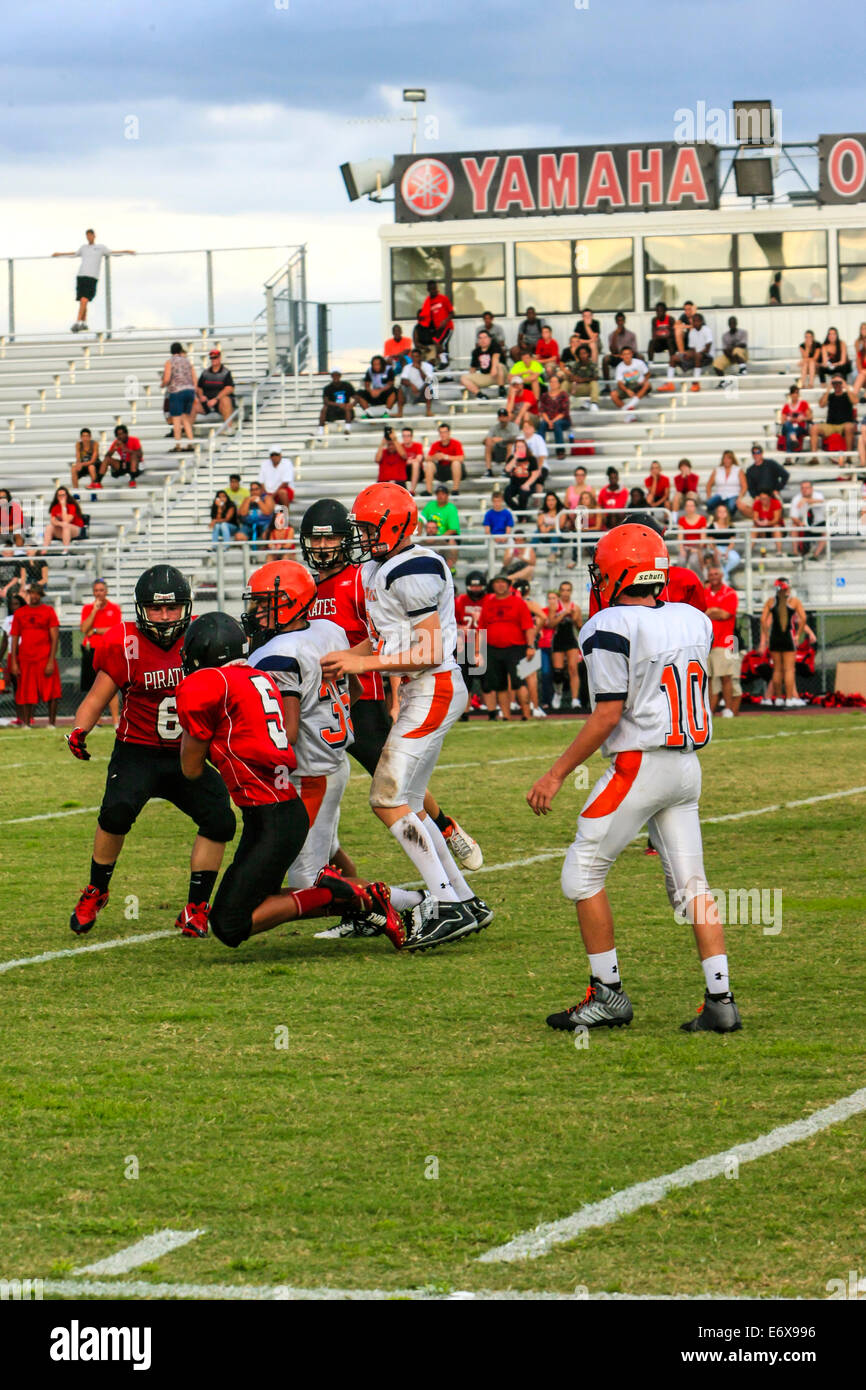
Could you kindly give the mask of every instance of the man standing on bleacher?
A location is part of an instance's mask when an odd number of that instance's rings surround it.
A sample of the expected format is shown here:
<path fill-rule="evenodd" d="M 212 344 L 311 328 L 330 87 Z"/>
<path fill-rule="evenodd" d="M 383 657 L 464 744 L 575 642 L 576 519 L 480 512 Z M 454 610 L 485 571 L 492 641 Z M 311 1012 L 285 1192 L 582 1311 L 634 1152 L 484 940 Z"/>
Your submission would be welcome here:
<path fill-rule="evenodd" d="M 134 250 L 110 251 L 108 247 L 95 241 L 95 230 L 87 229 L 85 243 L 74 252 L 52 252 L 53 257 L 80 257 L 80 262 L 75 294 L 79 306 L 77 318 L 71 327 L 73 333 L 87 330 L 87 306 L 96 297 L 98 281 L 103 258 L 113 255 L 136 255 Z"/>

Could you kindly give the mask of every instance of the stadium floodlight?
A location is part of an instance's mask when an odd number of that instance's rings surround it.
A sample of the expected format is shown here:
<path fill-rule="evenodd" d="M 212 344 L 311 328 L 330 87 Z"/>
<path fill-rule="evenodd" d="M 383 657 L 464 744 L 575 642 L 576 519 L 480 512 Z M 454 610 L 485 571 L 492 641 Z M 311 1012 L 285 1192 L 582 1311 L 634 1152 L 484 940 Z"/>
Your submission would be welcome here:
<path fill-rule="evenodd" d="M 760 101 L 736 101 L 732 103 L 737 144 L 756 147 L 774 146 L 775 142 L 774 127 L 774 110 L 772 101 L 762 100 Z"/>
<path fill-rule="evenodd" d="M 392 184 L 394 180 L 393 157 L 374 158 L 352 163 L 345 163 L 340 166 L 340 171 L 343 177 L 349 199 L 354 201 L 365 195 L 372 196 L 381 195 L 382 189 Z"/>
<path fill-rule="evenodd" d="M 427 98 L 427 94 L 426 89 L 418 88 L 406 88 L 402 90 L 402 99 L 406 102 L 425 102 Z"/>
<path fill-rule="evenodd" d="M 757 158 L 738 158 L 734 160 L 734 168 L 736 192 L 739 197 L 772 197 L 774 190 L 772 160 L 769 156 Z"/>

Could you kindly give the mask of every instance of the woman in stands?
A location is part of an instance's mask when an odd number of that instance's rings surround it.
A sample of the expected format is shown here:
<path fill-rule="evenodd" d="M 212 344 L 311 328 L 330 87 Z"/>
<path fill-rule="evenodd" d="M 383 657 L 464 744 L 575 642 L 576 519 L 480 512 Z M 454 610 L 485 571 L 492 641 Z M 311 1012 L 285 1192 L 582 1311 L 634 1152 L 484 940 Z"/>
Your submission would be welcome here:
<path fill-rule="evenodd" d="M 165 363 L 161 385 L 167 393 L 169 412 L 175 444 L 172 452 L 193 452 L 192 412 L 196 398 L 196 379 L 192 365 L 181 343 L 173 342 L 170 347 L 171 356 Z M 188 441 L 183 447 L 180 442 L 181 430 Z"/>
<path fill-rule="evenodd" d="M 851 364 L 846 343 L 840 339 L 837 328 L 831 326 L 821 347 L 818 368 L 818 372 L 822 385 L 829 376 L 838 374 L 847 379 L 851 370 Z"/>
<path fill-rule="evenodd" d="M 26 558 L 21 564 L 19 579 L 19 589 L 23 596 L 30 587 L 37 585 L 45 591 L 48 585 L 48 568 L 47 563 L 41 555 L 37 555 L 35 548 L 29 547 L 26 553 Z"/>
<path fill-rule="evenodd" d="M 24 535 L 25 531 L 23 513 L 20 503 L 14 501 L 8 489 L 2 488 L 0 492 L 0 543 L 20 547 L 24 545 Z"/>
<path fill-rule="evenodd" d="M 706 530 L 707 546 L 706 551 L 713 565 L 718 565 L 723 571 L 725 584 L 729 584 L 733 572 L 742 562 L 741 556 L 735 545 L 737 534 L 732 522 L 732 515 L 728 506 L 722 502 L 714 509 L 713 518 Z"/>
<path fill-rule="evenodd" d="M 99 449 L 98 444 L 93 438 L 91 430 L 87 428 L 82 428 L 75 446 L 75 461 L 71 468 L 71 479 L 73 488 L 78 487 L 81 474 L 86 472 L 90 479 L 90 486 L 95 489 L 101 489 L 102 485 L 101 479 L 105 466 L 100 467 Z"/>
<path fill-rule="evenodd" d="M 690 493 L 685 496 L 683 508 L 678 520 L 680 535 L 680 543 L 679 562 L 690 569 L 702 579 L 703 575 L 701 560 L 703 549 L 703 536 L 707 526 L 707 518 L 700 513 L 695 495 Z"/>
<path fill-rule="evenodd" d="M 859 333 L 854 345 L 855 357 L 855 368 L 857 373 L 852 389 L 859 394 L 866 382 L 866 322 L 861 322 Z"/>
<path fill-rule="evenodd" d="M 813 330 L 805 330 L 803 342 L 799 345 L 800 357 L 800 382 L 803 389 L 814 386 L 816 373 L 820 358 L 821 348 L 816 339 Z"/>
<path fill-rule="evenodd" d="M 268 545 L 268 560 L 277 560 L 290 557 L 295 551 L 295 530 L 289 523 L 289 513 L 285 507 L 277 507 L 271 524 L 266 534 Z"/>
<path fill-rule="evenodd" d="M 42 552 L 43 556 L 52 542 L 57 539 L 62 542 L 64 554 L 68 553 L 71 542 L 80 537 L 86 525 L 85 520 L 67 487 L 59 486 L 55 492 L 49 510 L 49 521 L 44 535 Z"/>
<path fill-rule="evenodd" d="M 227 543 L 232 540 L 238 529 L 237 508 L 224 489 L 220 489 L 216 493 L 211 506 L 211 533 L 214 549 L 218 543 Z"/>
<path fill-rule="evenodd" d="M 537 516 L 537 531 L 534 539 L 536 547 L 542 554 L 546 554 L 551 564 L 560 557 L 561 547 L 556 538 L 560 529 L 559 522 L 563 509 L 563 504 L 554 492 L 547 492 Z"/>

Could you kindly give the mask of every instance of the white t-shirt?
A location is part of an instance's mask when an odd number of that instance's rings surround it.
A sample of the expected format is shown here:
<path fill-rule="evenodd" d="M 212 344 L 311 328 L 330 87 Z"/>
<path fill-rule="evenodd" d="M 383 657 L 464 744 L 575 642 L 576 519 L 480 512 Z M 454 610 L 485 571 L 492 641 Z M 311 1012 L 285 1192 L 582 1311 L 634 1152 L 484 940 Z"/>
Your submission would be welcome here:
<path fill-rule="evenodd" d="M 726 469 L 719 464 L 713 472 L 711 486 L 712 491 L 711 495 L 715 495 L 725 498 L 738 498 L 740 491 L 740 471 L 736 466 L 732 466 L 726 476 Z"/>
<path fill-rule="evenodd" d="M 354 739 L 350 713 L 348 676 L 328 683 L 323 680 L 321 660 L 329 651 L 348 650 L 349 642 L 344 630 L 327 619 L 314 619 L 308 628 L 277 634 L 248 658 L 250 665 L 269 673 L 283 696 L 290 695 L 300 699 L 299 733 L 294 747 L 299 776 L 320 776 L 332 774 L 340 768 Z"/>
<path fill-rule="evenodd" d="M 687 346 L 689 350 L 695 352 L 708 353 L 712 351 L 713 341 L 711 330 L 705 325 L 699 329 L 693 328 L 689 330 Z"/>
<path fill-rule="evenodd" d="M 80 259 L 79 275 L 98 279 L 101 268 L 102 258 L 110 254 L 109 248 L 105 244 L 85 242 L 79 249 L 77 253 Z"/>
<path fill-rule="evenodd" d="M 646 362 L 638 357 L 634 357 L 629 365 L 621 361 L 615 370 L 615 379 L 618 384 L 623 383 L 630 390 L 634 391 L 638 390 L 648 373 L 648 368 Z"/>
<path fill-rule="evenodd" d="M 274 494 L 280 486 L 285 485 L 293 488 L 294 480 L 294 468 L 290 460 L 284 458 L 275 466 L 269 458 L 262 464 L 258 480 L 267 494 Z"/>
<path fill-rule="evenodd" d="M 434 371 L 432 365 L 428 362 L 421 362 L 420 371 L 412 364 L 403 368 L 401 376 L 401 383 L 410 385 L 418 392 L 434 381 Z"/>
<path fill-rule="evenodd" d="M 802 494 L 798 495 L 790 505 L 789 514 L 791 519 L 802 525 L 806 525 L 810 509 L 813 517 L 813 524 L 817 526 L 824 525 L 826 520 L 824 494 L 813 487 L 812 498 L 806 498 Z"/>
<path fill-rule="evenodd" d="M 457 635 L 455 613 L 453 579 L 442 557 L 418 545 L 413 545 L 379 562 L 371 559 L 362 565 L 362 579 L 366 602 L 368 627 L 375 650 L 386 655 L 393 655 L 409 649 L 412 629 L 432 613 L 438 613 L 442 637 L 442 663 L 422 671 L 406 673 L 412 681 L 423 675 L 454 670 Z"/>
<path fill-rule="evenodd" d="M 542 462 L 548 457 L 549 451 L 546 442 L 538 432 L 528 437 L 523 436 L 528 450 L 532 453 L 536 460 Z"/>

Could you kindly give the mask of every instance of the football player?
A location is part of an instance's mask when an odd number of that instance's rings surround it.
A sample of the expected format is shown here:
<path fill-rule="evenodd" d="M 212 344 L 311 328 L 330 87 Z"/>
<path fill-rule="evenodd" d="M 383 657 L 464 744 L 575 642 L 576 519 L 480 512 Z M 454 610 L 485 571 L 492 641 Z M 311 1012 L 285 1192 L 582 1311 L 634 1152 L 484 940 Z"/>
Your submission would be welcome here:
<path fill-rule="evenodd" d="M 322 673 L 326 682 L 349 674 L 382 673 L 403 675 L 399 712 L 389 731 L 372 779 L 370 798 L 372 808 L 410 858 L 437 904 L 437 915 L 408 937 L 409 950 L 424 950 L 481 930 L 493 919 L 491 909 L 472 892 L 435 821 L 424 810 L 424 798 L 446 734 L 466 707 L 466 688 L 455 658 L 456 640 L 453 581 L 442 557 L 414 543 L 418 511 L 413 497 L 395 483 L 381 483 L 366 488 L 357 496 L 351 513 L 354 553 L 363 563 L 361 573 L 370 635 L 347 651 L 338 647 L 322 656 Z"/>
<path fill-rule="evenodd" d="M 329 618 L 345 631 L 351 648 L 369 637 L 360 567 L 351 558 L 352 528 L 347 509 L 336 499 L 320 499 L 304 512 L 300 529 L 300 546 L 305 561 L 317 578 L 317 597 L 310 609 L 310 618 Z M 381 672 L 371 671 L 359 674 L 360 694 L 353 706 L 354 743 L 349 748 L 350 755 L 373 777 L 391 727 Z M 464 869 L 475 870 L 483 865 L 483 856 L 478 844 L 453 818 L 443 811 L 429 791 L 425 794 L 424 811 L 433 819 L 445 838 L 454 857 Z M 341 865 L 346 873 L 352 873 L 351 860 Z"/>
<path fill-rule="evenodd" d="M 296 761 L 279 692 L 270 676 L 246 662 L 247 638 L 238 623 L 226 613 L 212 612 L 191 623 L 183 642 L 182 663 L 185 676 L 177 691 L 177 716 L 183 731 L 179 758 L 184 776 L 193 786 L 208 772 L 207 759 L 213 763 L 243 815 L 243 833 L 233 860 L 222 879 L 209 916 L 214 935 L 234 949 L 251 936 L 296 919 L 339 914 L 350 908 L 380 913 L 384 931 L 398 950 L 404 940 L 403 923 L 389 903 L 385 885 L 354 885 L 325 866 L 312 883 L 282 891 L 283 880 L 293 860 L 296 864 L 310 826 L 306 806 L 290 779 Z"/>
<path fill-rule="evenodd" d="M 78 935 L 88 932 L 109 897 L 109 884 L 126 836 L 147 802 L 154 798 L 166 799 L 191 818 L 199 829 L 192 849 L 188 901 L 174 922 L 186 936 L 206 936 L 210 898 L 227 844 L 235 834 L 235 820 L 223 781 L 212 767 L 193 784 L 184 779 L 178 758 L 182 730 L 177 718 L 176 688 L 182 678 L 181 653 L 184 636 L 191 620 L 191 590 L 186 578 L 169 564 L 158 564 L 143 572 L 135 586 L 135 622 L 122 622 L 108 630 L 94 653 L 95 682 L 77 710 L 74 730 L 66 740 L 75 757 L 89 761 L 86 739 L 111 699 L 121 690 L 123 705 L 95 834 L 89 882 L 71 916 L 70 927 Z"/>
<path fill-rule="evenodd" d="M 689 605 L 658 601 L 668 577 L 669 557 L 662 538 L 650 527 L 633 523 L 616 527 L 599 541 L 589 571 L 599 610 L 582 629 L 579 642 L 587 666 L 592 712 L 573 742 L 531 789 L 526 800 L 537 815 L 547 814 L 564 780 L 600 747 L 612 763 L 592 790 L 579 818 L 577 836 L 566 856 L 561 879 L 564 896 L 577 903 L 577 915 L 590 966 L 590 984 L 583 1001 L 546 1019 L 551 1028 L 570 1030 L 630 1024 L 634 1013 L 622 986 L 614 940 L 613 916 L 604 885 L 609 869 L 647 821 L 661 858 L 670 902 L 692 923 L 705 980 L 705 999 L 696 1017 L 681 1025 L 685 1031 L 733 1032 L 742 1024 L 730 987 L 723 929 L 705 878 L 698 806 L 702 776 L 696 750 L 708 744 L 713 728 L 706 695 L 712 627 L 708 618 Z"/>

